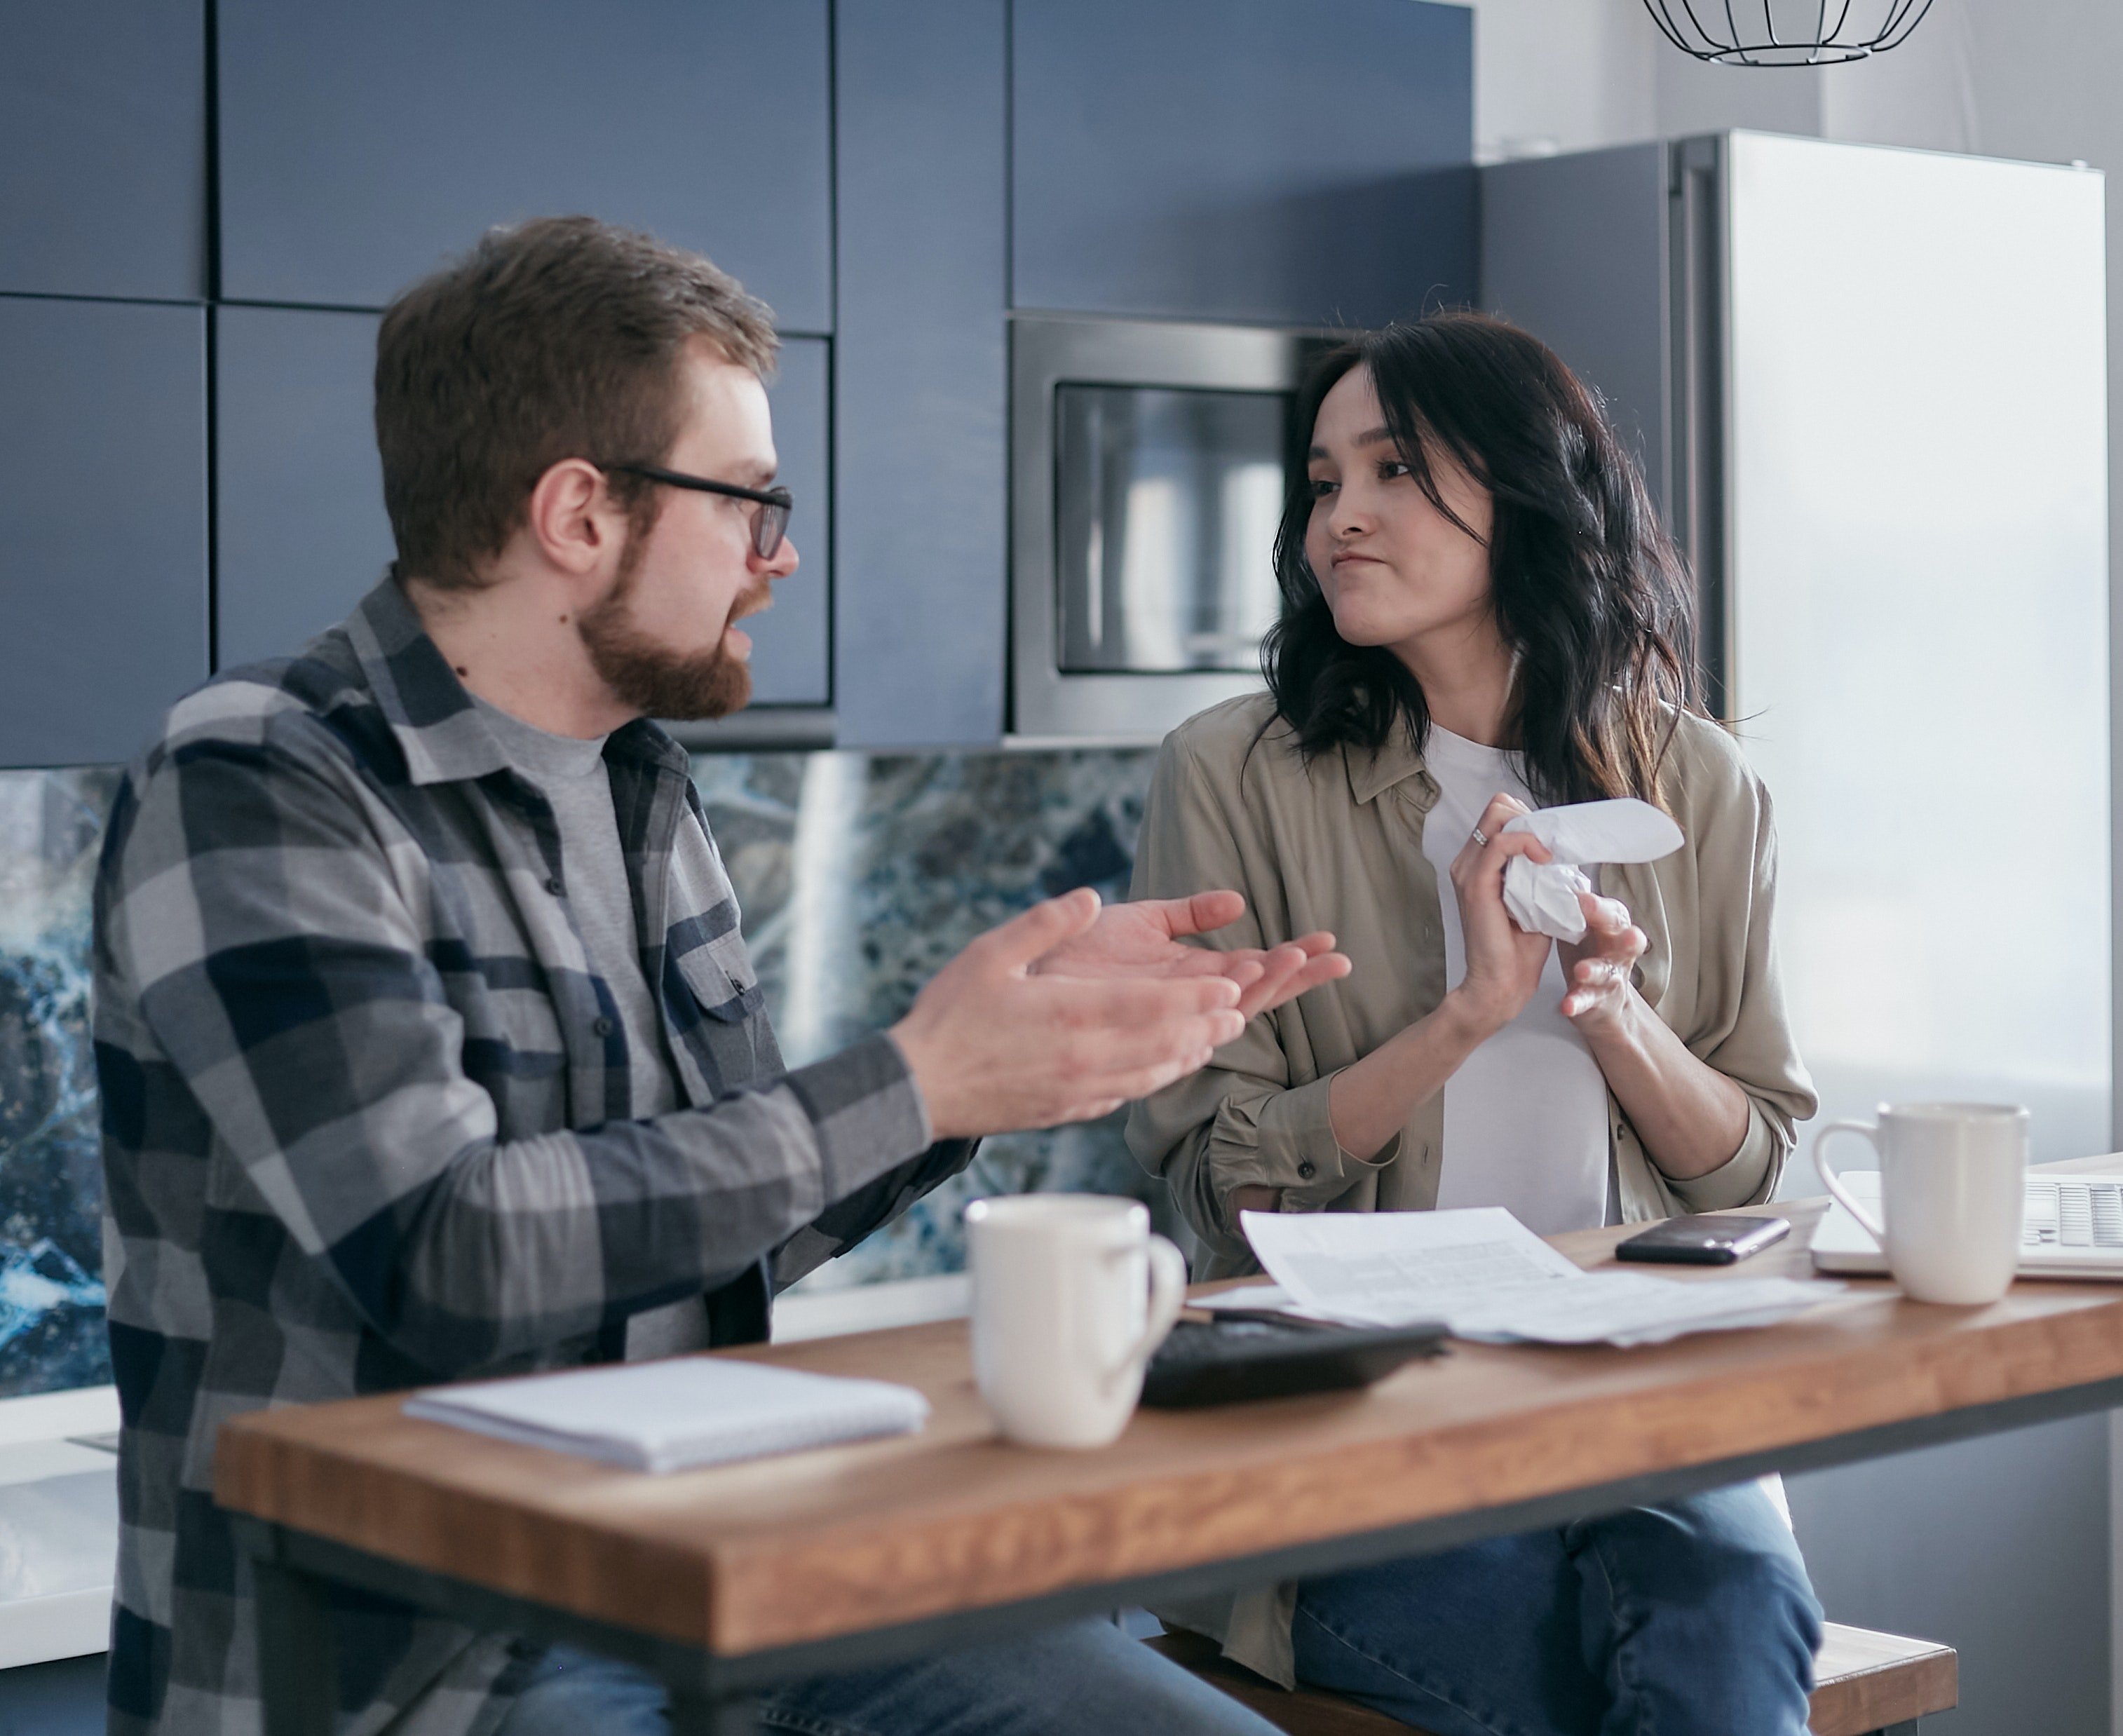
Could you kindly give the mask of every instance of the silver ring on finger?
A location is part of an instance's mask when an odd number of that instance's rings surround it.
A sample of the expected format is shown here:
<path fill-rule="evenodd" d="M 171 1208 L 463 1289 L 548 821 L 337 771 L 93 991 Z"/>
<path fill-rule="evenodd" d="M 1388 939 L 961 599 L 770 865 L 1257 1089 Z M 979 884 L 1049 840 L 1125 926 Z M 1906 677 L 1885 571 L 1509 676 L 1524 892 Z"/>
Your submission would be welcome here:
<path fill-rule="evenodd" d="M 1470 836 L 1473 842 L 1479 847 L 1486 847 L 1490 840 L 1479 827 L 1476 826 L 1471 830 Z"/>

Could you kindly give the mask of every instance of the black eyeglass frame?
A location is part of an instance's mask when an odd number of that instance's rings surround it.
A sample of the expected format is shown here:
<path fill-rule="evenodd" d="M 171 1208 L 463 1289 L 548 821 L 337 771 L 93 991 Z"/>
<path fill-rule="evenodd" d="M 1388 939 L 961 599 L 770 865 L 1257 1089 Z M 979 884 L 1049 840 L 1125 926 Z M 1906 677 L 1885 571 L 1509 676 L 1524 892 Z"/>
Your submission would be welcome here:
<path fill-rule="evenodd" d="M 742 500 L 758 504 L 762 509 L 752 519 L 752 544 L 757 556 L 762 560 L 771 560 L 780 547 L 793 507 L 793 495 L 785 486 L 760 490 L 674 472 L 658 467 L 631 463 L 601 462 L 599 469 L 626 473 L 666 485 Z"/>

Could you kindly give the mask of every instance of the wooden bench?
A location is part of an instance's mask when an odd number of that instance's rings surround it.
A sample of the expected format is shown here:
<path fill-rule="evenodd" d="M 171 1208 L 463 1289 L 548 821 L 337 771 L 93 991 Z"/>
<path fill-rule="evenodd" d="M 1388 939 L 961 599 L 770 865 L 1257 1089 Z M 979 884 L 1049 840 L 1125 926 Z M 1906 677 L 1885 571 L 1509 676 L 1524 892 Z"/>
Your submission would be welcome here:
<path fill-rule="evenodd" d="M 1920 1716 L 1951 1709 L 1957 1703 L 1957 1654 L 1943 1645 L 1829 1623 L 1819 1655 L 1809 1724 L 1815 1736 L 1909 1736 Z M 1286 1691 L 1221 1658 L 1214 1643 L 1197 1635 L 1174 1632 L 1145 1642 L 1255 1711 L 1288 1736 L 1410 1736 L 1411 1727 L 1347 1699 L 1309 1691 Z"/>

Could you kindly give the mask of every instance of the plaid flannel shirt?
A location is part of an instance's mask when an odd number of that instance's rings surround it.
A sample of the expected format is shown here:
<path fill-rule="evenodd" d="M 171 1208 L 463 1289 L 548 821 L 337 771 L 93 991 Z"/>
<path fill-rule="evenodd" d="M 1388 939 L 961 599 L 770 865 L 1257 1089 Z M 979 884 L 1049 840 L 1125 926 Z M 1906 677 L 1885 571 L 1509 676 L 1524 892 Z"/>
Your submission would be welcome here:
<path fill-rule="evenodd" d="M 840 1251 L 968 1161 L 965 1142 L 931 1145 L 924 1106 L 895 1045 L 879 1035 L 819 1064 L 785 1072 L 738 932 L 737 906 L 678 747 L 646 720 L 614 733 L 605 748 L 646 976 L 658 1001 L 684 1108 L 651 1120 L 630 1120 L 626 1032 L 612 992 L 586 961 L 550 805 L 507 759 L 396 584 L 386 579 L 347 621 L 288 660 L 226 673 L 179 703 L 122 785 L 109 827 L 96 898 L 96 1048 L 102 1093 L 110 1344 L 121 1401 L 120 1544 L 109 1682 L 113 1732 L 237 1736 L 260 1728 L 252 1574 L 212 1495 L 217 1429 L 250 1410 L 617 1357 L 632 1314 L 703 1293 L 719 1343 L 763 1337 L 770 1289 Z M 333 1608 L 346 1735 L 459 1736 L 492 1727 L 534 1649 L 350 1593 Z"/>

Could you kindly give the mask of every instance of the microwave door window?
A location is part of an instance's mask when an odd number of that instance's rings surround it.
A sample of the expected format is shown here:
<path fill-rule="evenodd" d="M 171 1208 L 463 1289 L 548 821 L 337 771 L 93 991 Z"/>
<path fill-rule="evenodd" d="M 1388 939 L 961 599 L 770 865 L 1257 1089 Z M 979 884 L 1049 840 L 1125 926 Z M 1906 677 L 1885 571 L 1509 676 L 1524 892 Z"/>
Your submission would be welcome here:
<path fill-rule="evenodd" d="M 1272 547 L 1284 496 L 1286 398 L 1277 393 L 1063 384 L 1056 387 L 1056 564 L 1061 670 L 1069 673 L 1257 671 L 1259 641 L 1277 612 Z"/>

